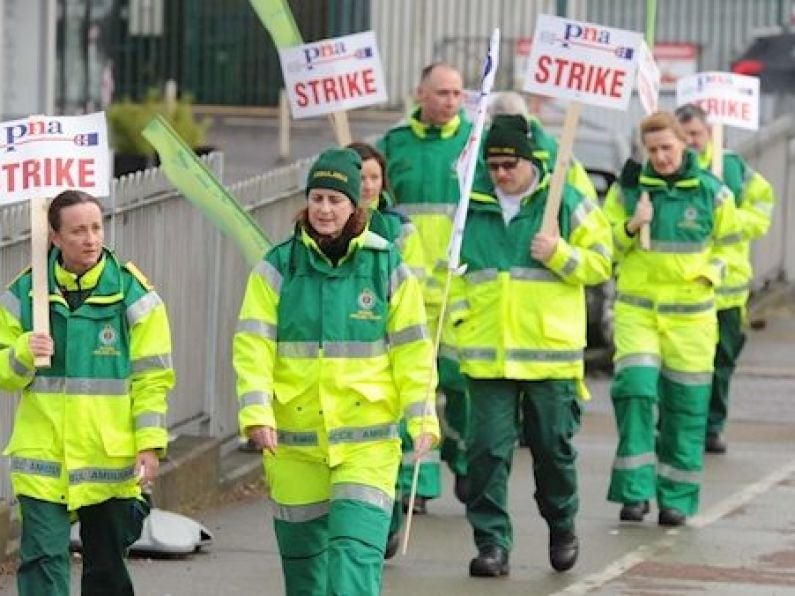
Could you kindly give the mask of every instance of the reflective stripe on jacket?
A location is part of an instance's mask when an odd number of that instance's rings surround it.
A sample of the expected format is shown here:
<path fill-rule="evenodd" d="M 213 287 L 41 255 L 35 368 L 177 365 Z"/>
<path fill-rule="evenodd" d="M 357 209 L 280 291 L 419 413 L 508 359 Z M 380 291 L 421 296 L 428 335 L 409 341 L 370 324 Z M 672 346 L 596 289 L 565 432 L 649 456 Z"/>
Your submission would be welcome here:
<path fill-rule="evenodd" d="M 745 305 L 748 297 L 753 271 L 750 259 L 750 241 L 764 236 L 769 228 L 774 205 L 774 192 L 770 183 L 757 172 L 752 169 L 739 155 L 730 151 L 723 151 L 723 181 L 734 193 L 740 230 L 739 234 L 726 239 L 726 253 L 729 265 L 727 274 L 722 284 L 716 290 L 716 305 L 719 310 Z M 712 147 L 710 143 L 704 152 L 699 155 L 699 166 L 705 170 L 710 170 L 712 161 Z"/>
<path fill-rule="evenodd" d="M 236 371 L 240 429 L 244 432 L 250 426 L 265 425 L 279 429 L 279 441 L 327 452 L 330 466 L 338 464 L 363 440 L 398 439 L 396 423 L 405 416 L 413 437 L 424 431 L 439 437 L 438 422 L 432 408 L 426 411 L 428 387 L 436 388 L 433 347 L 428 336 L 420 284 L 400 258 L 395 246 L 369 231 L 352 240 L 348 254 L 334 268 L 304 231 L 271 250 L 249 277 L 233 345 L 233 363 Z"/>
<path fill-rule="evenodd" d="M 75 290 L 77 278 L 57 265 L 59 250 L 52 249 L 49 262 L 49 294 L 51 329 L 55 349 L 50 368 L 35 370 L 29 344 L 32 317 L 30 272 L 19 276 L 0 299 L 0 387 L 8 391 L 23 390 L 11 438 L 4 453 L 11 456 L 12 479 L 16 493 L 66 505 L 71 510 L 115 497 L 131 497 L 141 494 L 132 470 L 136 454 L 144 449 L 166 450 L 166 395 L 175 382 L 171 359 L 171 342 L 166 310 L 159 296 L 131 264 L 121 266 L 112 252 L 106 249 L 100 262 L 80 278 L 81 287 L 94 289 L 80 306 L 71 312 L 60 289 Z"/>
<path fill-rule="evenodd" d="M 729 258 L 727 246 L 739 231 L 734 201 L 731 191 L 716 178 L 698 167 L 695 154 L 687 149 L 682 170 L 674 179 L 666 180 L 660 177 L 646 164 L 641 175 L 639 187 L 630 188 L 612 185 L 605 202 L 605 212 L 612 225 L 617 258 L 619 298 L 668 305 L 671 310 L 696 308 L 699 304 L 714 307 L 714 291 L 697 282 L 698 278 L 707 278 L 714 289 L 721 284 L 727 272 Z M 651 248 L 645 251 L 639 247 L 637 234 L 631 238 L 626 232 L 625 224 L 634 212 L 641 191 L 647 191 L 653 204 L 654 214 L 650 226 Z"/>
<path fill-rule="evenodd" d="M 530 243 L 541 227 L 549 180 L 547 174 L 533 193 L 524 198 L 516 216 L 506 226 L 498 199 L 490 193 L 473 193 L 463 238 L 461 260 L 467 266 L 464 276 L 454 278 L 450 304 L 450 317 L 455 327 L 455 335 L 462 372 L 474 378 L 551 379 L 582 379 L 586 324 L 584 285 L 601 283 L 609 278 L 611 270 L 612 244 L 609 224 L 599 208 L 568 185 L 564 189 L 559 219 L 561 238 L 549 262 L 543 265 L 530 256 Z"/>

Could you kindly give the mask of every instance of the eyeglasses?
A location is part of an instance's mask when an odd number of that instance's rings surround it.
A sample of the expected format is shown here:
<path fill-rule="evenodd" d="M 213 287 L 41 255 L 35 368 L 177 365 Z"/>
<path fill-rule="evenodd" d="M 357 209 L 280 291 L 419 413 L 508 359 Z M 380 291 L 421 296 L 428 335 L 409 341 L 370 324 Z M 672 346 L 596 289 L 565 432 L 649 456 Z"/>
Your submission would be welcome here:
<path fill-rule="evenodd" d="M 494 162 L 488 162 L 487 165 L 488 169 L 492 172 L 496 172 L 502 168 L 507 172 L 513 170 L 518 166 L 520 158 L 517 157 L 512 160 L 508 161 Z"/>

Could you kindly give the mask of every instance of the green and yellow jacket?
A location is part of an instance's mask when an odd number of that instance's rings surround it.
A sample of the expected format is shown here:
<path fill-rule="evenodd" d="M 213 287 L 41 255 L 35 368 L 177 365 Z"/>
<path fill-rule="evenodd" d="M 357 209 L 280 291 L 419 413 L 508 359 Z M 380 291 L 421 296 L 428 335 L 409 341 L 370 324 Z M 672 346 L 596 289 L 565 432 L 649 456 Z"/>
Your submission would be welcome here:
<path fill-rule="evenodd" d="M 770 183 L 757 172 L 752 169 L 739 155 L 730 151 L 723 151 L 723 182 L 733 191 L 740 230 L 737 235 L 726 239 L 729 264 L 728 272 L 721 286 L 716 289 L 716 303 L 718 310 L 736 307 L 744 307 L 747 301 L 753 273 L 750 257 L 750 242 L 764 236 L 769 228 L 774 205 L 774 192 Z M 703 153 L 698 156 L 699 166 L 704 170 L 710 171 L 712 161 L 713 149 L 710 143 Z"/>
<path fill-rule="evenodd" d="M 544 379 L 583 379 L 583 352 L 586 341 L 586 317 L 584 285 L 603 283 L 611 274 L 612 243 L 609 223 L 599 208 L 568 184 L 564 188 L 558 222 L 561 237 L 548 263 L 537 262 L 530 254 L 531 241 L 541 228 L 549 186 L 549 175 L 545 174 L 533 192 L 523 199 L 518 214 L 506 225 L 500 204 L 493 190 L 487 187 L 472 194 L 462 243 L 461 262 L 466 265 L 466 274 L 453 280 L 450 310 L 462 373 L 474 378 Z"/>
<path fill-rule="evenodd" d="M 422 124 L 418 108 L 408 119 L 389 130 L 377 145 L 387 161 L 387 173 L 395 200 L 395 209 L 410 218 L 417 230 L 422 243 L 426 267 L 432 274 L 426 282 L 425 301 L 432 325 L 438 315 L 447 270 L 447 250 L 452 231 L 452 221 L 460 196 L 458 180 L 455 165 L 470 133 L 472 125 L 462 111 L 442 127 Z"/>
<path fill-rule="evenodd" d="M 236 371 L 240 429 L 244 433 L 249 427 L 262 425 L 277 428 L 280 446 L 305 448 L 334 466 L 356 453 L 358 442 L 378 440 L 399 440 L 397 423 L 402 416 L 407 420 L 409 433 L 415 438 L 423 431 L 439 437 L 439 426 L 434 411 L 427 406 L 427 388 L 437 385 L 432 343 L 428 336 L 420 284 L 400 258 L 395 246 L 368 230 L 351 241 L 347 255 L 334 267 L 304 230 L 299 230 L 292 238 L 273 248 L 249 276 L 233 345 L 233 363 Z"/>
<path fill-rule="evenodd" d="M 671 313 L 695 312 L 714 308 L 714 288 L 720 287 L 726 276 L 732 253 L 732 242 L 739 232 L 739 225 L 732 191 L 710 173 L 699 168 L 696 154 L 686 149 L 681 170 L 668 180 L 660 176 L 646 162 L 636 185 L 612 185 L 603 208 L 612 226 L 618 264 L 618 300 Z M 650 250 L 641 249 L 638 242 L 639 234 L 628 236 L 625 225 L 631 216 L 643 191 L 648 192 L 654 211 L 650 227 Z M 709 280 L 711 287 L 698 282 L 700 277 Z"/>
<path fill-rule="evenodd" d="M 11 456 L 11 474 L 15 493 L 66 505 L 70 511 L 113 498 L 139 497 L 140 491 L 133 469 L 137 452 L 153 449 L 163 452 L 167 445 L 166 415 L 168 391 L 174 386 L 169 325 L 163 301 L 132 264 L 121 265 L 112 251 L 105 249 L 99 263 L 79 278 L 59 266 L 59 249 L 53 248 L 49 254 L 48 276 L 51 335 L 55 346 L 51 367 L 36 370 L 28 342 L 32 326 L 31 271 L 23 272 L 0 297 L 0 389 L 22 392 L 11 438 L 4 453 Z M 83 303 L 71 311 L 62 292 L 92 289 Z"/>

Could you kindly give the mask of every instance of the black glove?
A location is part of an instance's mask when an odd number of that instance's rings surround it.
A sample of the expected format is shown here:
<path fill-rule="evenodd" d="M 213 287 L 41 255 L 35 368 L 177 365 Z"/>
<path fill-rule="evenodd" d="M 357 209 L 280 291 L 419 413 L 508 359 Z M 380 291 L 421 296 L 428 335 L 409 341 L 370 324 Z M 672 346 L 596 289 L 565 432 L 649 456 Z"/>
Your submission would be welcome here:
<path fill-rule="evenodd" d="M 637 188 L 639 185 L 639 179 L 642 168 L 642 164 L 630 158 L 625 163 L 619 176 L 619 181 L 622 187 L 629 188 Z"/>

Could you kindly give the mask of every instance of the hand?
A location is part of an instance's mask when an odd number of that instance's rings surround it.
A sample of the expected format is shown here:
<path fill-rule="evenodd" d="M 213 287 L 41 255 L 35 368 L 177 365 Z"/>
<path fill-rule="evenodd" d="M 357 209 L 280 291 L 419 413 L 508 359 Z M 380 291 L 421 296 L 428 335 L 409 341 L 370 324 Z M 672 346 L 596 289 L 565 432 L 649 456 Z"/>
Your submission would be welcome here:
<path fill-rule="evenodd" d="M 151 489 L 157 476 L 159 468 L 159 460 L 154 450 L 145 450 L 138 453 L 135 463 L 134 472 L 142 489 L 147 490 Z"/>
<path fill-rule="evenodd" d="M 654 210 L 651 202 L 647 195 L 642 194 L 636 206 L 635 212 L 626 225 L 627 229 L 631 234 L 635 234 L 642 226 L 651 222 L 653 217 Z"/>
<path fill-rule="evenodd" d="M 248 438 L 252 440 L 259 449 L 267 450 L 274 455 L 278 442 L 276 429 L 269 426 L 253 426 L 246 429 Z"/>
<path fill-rule="evenodd" d="M 413 461 L 416 462 L 420 460 L 424 455 L 428 453 L 435 443 L 435 437 L 429 433 L 421 433 L 414 441 L 414 452 Z"/>
<path fill-rule="evenodd" d="M 34 358 L 47 357 L 51 357 L 54 352 L 54 342 L 49 334 L 38 332 L 32 332 L 29 337 L 29 347 Z"/>
<path fill-rule="evenodd" d="M 559 232 L 556 230 L 551 233 L 547 233 L 542 231 L 538 232 L 534 237 L 531 243 L 531 255 L 534 259 L 543 263 L 548 262 L 554 253 L 560 238 Z"/>

